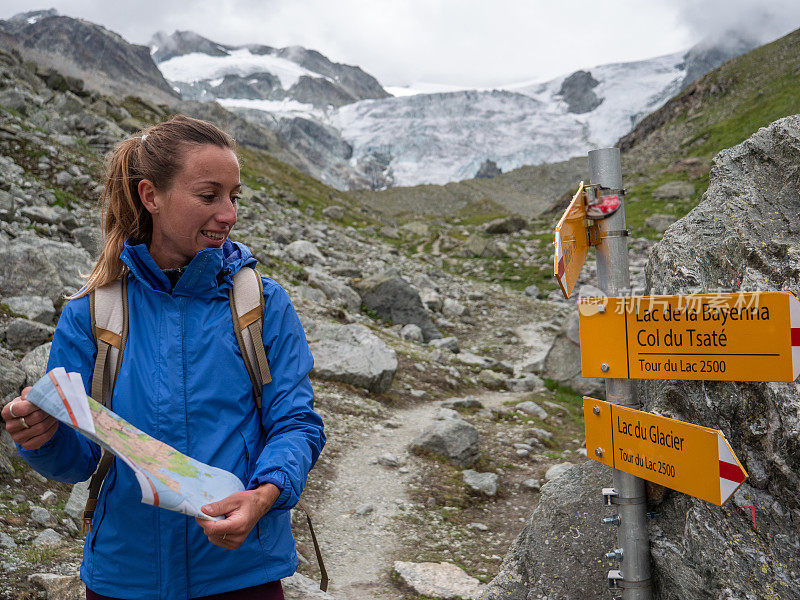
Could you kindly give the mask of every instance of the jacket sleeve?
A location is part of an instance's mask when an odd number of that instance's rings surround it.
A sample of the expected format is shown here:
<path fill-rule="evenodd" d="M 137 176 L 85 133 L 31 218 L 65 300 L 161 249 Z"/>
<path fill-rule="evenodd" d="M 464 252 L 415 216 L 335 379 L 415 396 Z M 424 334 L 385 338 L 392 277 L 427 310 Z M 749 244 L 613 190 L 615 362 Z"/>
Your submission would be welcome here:
<path fill-rule="evenodd" d="M 315 463 L 325 443 L 324 427 L 321 418 L 313 409 L 314 395 L 308 375 L 313 366 L 313 359 L 300 321 L 285 291 L 273 281 L 264 279 L 265 307 L 262 335 L 269 364 L 272 381 L 264 387 L 261 419 L 266 433 L 266 444 L 257 461 L 247 489 L 253 489 L 264 483 L 273 483 L 281 489 L 281 494 L 273 506 L 274 509 L 289 509 L 297 503 L 304 488 L 308 473 Z"/>
<path fill-rule="evenodd" d="M 38 449 L 30 451 L 17 446 L 20 456 L 34 469 L 49 479 L 73 483 L 88 479 L 95 470 L 101 453 L 99 446 L 63 423 L 59 422 L 57 431 L 51 439 Z M 89 295 L 69 301 L 62 311 L 55 331 L 47 365 L 47 372 L 56 367 L 64 367 L 67 372 L 79 372 L 89 394 L 96 351 L 96 347 L 91 328 Z"/>

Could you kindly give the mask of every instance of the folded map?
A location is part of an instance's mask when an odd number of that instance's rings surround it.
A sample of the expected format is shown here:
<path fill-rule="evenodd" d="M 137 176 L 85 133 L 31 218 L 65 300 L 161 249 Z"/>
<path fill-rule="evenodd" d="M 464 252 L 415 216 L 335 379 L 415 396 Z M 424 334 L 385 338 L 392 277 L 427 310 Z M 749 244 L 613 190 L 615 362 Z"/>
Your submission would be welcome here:
<path fill-rule="evenodd" d="M 223 517 L 210 517 L 200 511 L 200 507 L 211 502 L 219 501 L 233 493 L 245 490 L 242 482 L 232 473 L 200 462 L 141 431 L 116 414 L 86 395 L 80 373 L 67 373 L 64 368 L 56 368 L 37 381 L 26 398 L 45 412 L 75 429 L 113 454 L 132 469 L 141 488 L 142 502 L 208 520 L 219 520 Z"/>

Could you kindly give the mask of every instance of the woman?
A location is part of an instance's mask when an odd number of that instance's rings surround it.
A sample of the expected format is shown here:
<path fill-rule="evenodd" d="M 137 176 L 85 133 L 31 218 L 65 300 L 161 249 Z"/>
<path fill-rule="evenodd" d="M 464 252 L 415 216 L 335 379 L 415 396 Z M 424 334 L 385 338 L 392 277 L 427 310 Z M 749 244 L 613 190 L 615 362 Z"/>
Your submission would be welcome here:
<path fill-rule="evenodd" d="M 47 367 L 80 372 L 88 390 L 97 349 L 91 325 L 89 292 L 119 278 L 126 277 L 129 308 L 128 338 L 112 398 L 114 411 L 140 429 L 200 461 L 235 473 L 247 489 L 202 508 L 207 515 L 226 517 L 218 521 L 194 521 L 181 514 L 142 504 L 139 486 L 130 468 L 115 460 L 100 491 L 91 532 L 86 537 L 81 573 L 89 599 L 283 598 L 279 580 L 292 574 L 298 566 L 288 511 L 296 503 L 325 440 L 321 419 L 313 410 L 313 392 L 307 375 L 314 364 L 301 324 L 283 288 L 264 277 L 263 340 L 273 381 L 263 387 L 263 410 L 257 408 L 250 379 L 234 333 L 228 295 L 235 272 L 256 262 L 245 245 L 229 241 L 241 188 L 234 140 L 211 124 L 179 115 L 119 144 L 108 163 L 105 194 L 105 245 L 85 287 L 66 304 L 57 326 Z M 70 482 L 85 481 L 95 470 L 100 454 L 98 446 L 25 401 L 27 390 L 3 409 L 7 429 L 20 447 L 20 454 L 33 468 L 51 479 Z"/>

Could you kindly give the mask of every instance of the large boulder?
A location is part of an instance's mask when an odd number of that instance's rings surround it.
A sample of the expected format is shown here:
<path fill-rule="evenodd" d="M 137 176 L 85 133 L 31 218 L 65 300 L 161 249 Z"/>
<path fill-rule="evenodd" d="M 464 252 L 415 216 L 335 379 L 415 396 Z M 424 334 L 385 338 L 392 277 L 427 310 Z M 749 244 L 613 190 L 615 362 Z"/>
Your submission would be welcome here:
<path fill-rule="evenodd" d="M 414 324 L 420 326 L 425 341 L 441 338 L 441 334 L 433 324 L 428 313 L 422 303 L 419 293 L 394 269 L 390 270 L 359 282 L 358 289 L 364 306 L 369 310 L 373 311 L 382 319 L 401 325 Z"/>
<path fill-rule="evenodd" d="M 670 181 L 660 186 L 653 191 L 652 195 L 654 199 L 680 199 L 685 200 L 691 198 L 695 192 L 695 188 L 692 183 L 685 181 Z"/>
<path fill-rule="evenodd" d="M 25 233 L 12 240 L 4 235 L 0 234 L 0 296 L 45 296 L 58 306 L 62 303 L 64 295 L 76 292 L 86 280 L 80 275 L 91 272 L 92 262 L 89 253 L 85 250 L 69 244 Z"/>
<path fill-rule="evenodd" d="M 530 516 L 522 532 L 514 542 L 503 561 L 500 572 L 481 595 L 479 600 L 526 600 L 538 598 L 559 599 L 588 598 L 604 598 L 608 595 L 606 579 L 607 569 L 615 568 L 612 562 L 602 558 L 605 553 L 616 546 L 616 530 L 600 523 L 603 516 L 601 488 L 610 486 L 612 471 L 592 461 L 584 463 L 574 468 L 570 475 L 554 479 L 542 487 L 540 501 Z"/>
<path fill-rule="evenodd" d="M 800 532 L 800 386 L 796 383 L 690 382 L 656 380 L 639 383 L 638 393 L 646 410 L 723 431 L 750 477 L 722 509 L 671 489 L 650 498 L 658 517 L 650 522 L 652 573 L 656 600 L 754 599 L 767 597 L 800 600 L 798 556 Z M 788 290 L 800 295 L 800 180 L 795 176 L 800 159 L 800 115 L 777 121 L 734 148 L 723 151 L 714 160 L 709 187 L 698 207 L 669 229 L 660 243 L 653 248 L 646 270 L 648 294 L 668 294 L 730 290 Z M 484 599 L 602 597 L 607 564 L 600 558 L 615 542 L 597 523 L 598 490 L 610 484 L 611 472 L 599 465 L 581 465 L 544 486 L 541 501 L 522 535 L 516 541 Z M 592 529 L 581 528 L 587 518 L 590 514 Z"/>
<path fill-rule="evenodd" d="M 45 375 L 47 363 L 52 342 L 48 342 L 33 349 L 24 356 L 19 366 L 23 369 L 26 375 L 26 385 L 32 386 L 39 378 Z"/>
<path fill-rule="evenodd" d="M 319 583 L 297 572 L 291 576 L 281 580 L 284 594 L 286 600 L 337 600 L 334 596 L 320 590 Z M 339 596 L 340 600 L 343 597 Z"/>
<path fill-rule="evenodd" d="M 454 564 L 445 562 L 437 563 L 427 562 L 419 563 L 396 561 L 393 567 L 401 582 L 421 597 L 437 598 L 443 600 L 469 600 L 478 597 L 482 587 L 479 580 L 469 575 L 462 569 Z"/>
<path fill-rule="evenodd" d="M 285 249 L 287 253 L 293 260 L 301 264 L 312 265 L 318 264 L 324 262 L 324 257 L 312 242 L 305 240 L 297 240 L 288 244 Z"/>
<path fill-rule="evenodd" d="M 52 573 L 35 573 L 28 577 L 29 581 L 42 589 L 46 595 L 43 597 L 61 600 L 82 600 L 85 596 L 85 587 L 82 582 L 79 575 L 64 575 Z"/>
<path fill-rule="evenodd" d="M 79 482 L 73 485 L 69 498 L 64 508 L 64 510 L 67 514 L 75 519 L 81 519 L 87 501 L 89 496 L 89 480 L 83 482 Z"/>
<path fill-rule="evenodd" d="M 357 313 L 360 311 L 361 303 L 360 295 L 346 284 L 339 280 L 318 269 L 308 268 L 306 272 L 308 276 L 308 284 L 322 291 L 331 302 L 351 313 Z"/>
<path fill-rule="evenodd" d="M 723 510 L 682 494 L 668 493 L 659 510 L 665 516 L 651 529 L 653 567 L 660 598 L 689 600 L 712 597 L 800 599 L 800 569 L 797 562 L 800 534 L 800 386 L 796 383 L 760 383 L 651 381 L 640 384 L 639 394 L 647 410 L 722 430 L 751 477 Z M 778 120 L 739 145 L 715 156 L 708 189 L 698 207 L 668 230 L 661 243 L 654 247 L 646 268 L 648 292 L 653 294 L 727 290 L 788 290 L 800 296 L 800 180 L 795 176 L 800 159 L 800 115 Z"/>
<path fill-rule="evenodd" d="M 306 327 L 306 332 L 314 360 L 313 375 L 322 379 L 337 381 L 364 388 L 374 393 L 383 393 L 389 389 L 398 366 L 396 353 L 363 325 L 313 324 L 308 323 Z"/>
<path fill-rule="evenodd" d="M 521 217 L 517 216 L 508 216 L 510 217 L 501 218 L 494 220 L 487 224 L 485 228 L 486 233 L 493 234 L 505 234 L 514 233 L 522 230 L 527 225 L 527 221 Z"/>
<path fill-rule="evenodd" d="M 410 444 L 413 450 L 433 453 L 444 457 L 461 467 L 468 467 L 475 463 L 479 455 L 479 434 L 476 428 L 465 420 L 461 419 L 454 410 L 447 413 L 442 413 Z"/>
<path fill-rule="evenodd" d="M 483 237 L 477 234 L 472 234 L 458 249 L 455 253 L 458 256 L 468 258 L 476 257 L 491 258 L 503 258 L 506 254 L 493 239 Z"/>
<path fill-rule="evenodd" d="M 55 313 L 55 309 L 51 298 L 40 296 L 11 296 L 13 297 L 3 298 L 0 304 L 6 305 L 12 312 L 25 318 L 43 323 L 48 325 L 52 323 Z"/>
<path fill-rule="evenodd" d="M 15 360 L 12 354 L 0 346 L 0 400 L 12 394 L 16 396 L 25 384 L 26 378 L 26 373 L 19 363 Z"/>
<path fill-rule="evenodd" d="M 38 322 L 20 318 L 14 318 L 8 325 L 6 329 L 5 342 L 13 349 L 19 349 L 28 350 L 47 342 L 52 338 L 55 328 Z"/>
<path fill-rule="evenodd" d="M 544 360 L 543 376 L 552 379 L 585 395 L 592 395 L 603 394 L 603 379 L 586 378 L 582 377 L 580 345 L 579 319 L 577 309 L 566 318 L 559 333 L 554 340 Z M 603 343 L 599 339 L 597 343 Z"/>

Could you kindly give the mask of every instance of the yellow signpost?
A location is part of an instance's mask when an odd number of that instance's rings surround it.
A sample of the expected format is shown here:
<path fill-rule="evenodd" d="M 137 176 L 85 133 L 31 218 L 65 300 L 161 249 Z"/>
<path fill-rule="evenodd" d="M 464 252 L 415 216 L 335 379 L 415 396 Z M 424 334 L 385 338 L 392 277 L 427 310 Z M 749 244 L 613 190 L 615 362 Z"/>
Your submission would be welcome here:
<path fill-rule="evenodd" d="M 793 382 L 800 374 L 800 303 L 792 293 L 784 291 L 617 298 L 619 297 L 580 299 L 579 304 L 582 372 L 584 377 L 646 379 Z"/>
<path fill-rule="evenodd" d="M 721 506 L 747 478 L 747 474 L 720 431 L 652 414 L 590 398 L 584 396 L 584 415 L 588 457 L 608 466 Z"/>
<path fill-rule="evenodd" d="M 589 242 L 586 218 L 585 191 L 582 181 L 578 190 L 556 226 L 554 241 L 555 248 L 554 267 L 554 274 L 565 298 L 569 298 L 588 254 Z"/>

